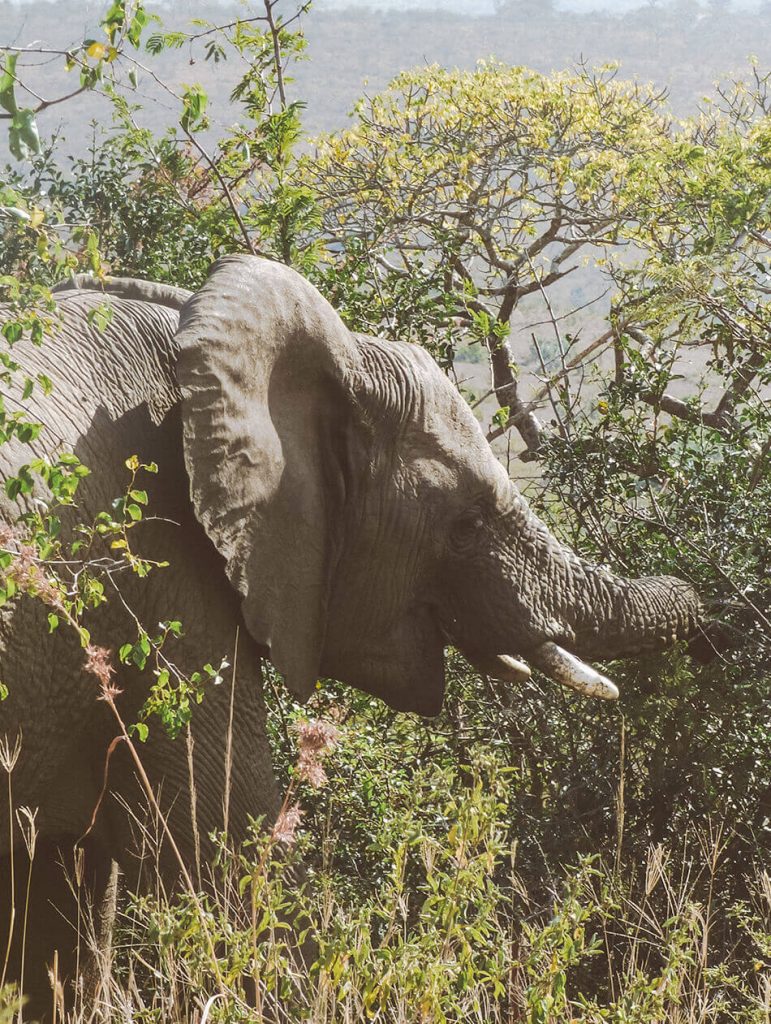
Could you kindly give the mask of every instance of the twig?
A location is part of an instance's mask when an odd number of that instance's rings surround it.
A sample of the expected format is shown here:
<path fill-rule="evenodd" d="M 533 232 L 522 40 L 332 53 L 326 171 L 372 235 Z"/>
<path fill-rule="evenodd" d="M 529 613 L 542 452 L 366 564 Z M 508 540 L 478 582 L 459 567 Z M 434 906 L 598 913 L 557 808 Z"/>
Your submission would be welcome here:
<path fill-rule="evenodd" d="M 188 129 L 183 129 L 188 140 L 194 145 L 217 179 L 240 229 L 248 250 L 253 255 L 260 255 L 259 250 L 255 247 L 228 185 L 215 162 L 194 135 Z"/>
<path fill-rule="evenodd" d="M 548 379 L 549 375 L 545 365 L 545 362 L 535 333 L 531 333 L 531 339 L 535 348 L 542 371 L 547 381 L 545 385 L 549 400 L 551 406 L 563 437 L 567 437 L 567 433 L 557 404 L 552 393 L 552 382 Z"/>
<path fill-rule="evenodd" d="M 281 51 L 280 47 L 279 28 L 276 24 L 273 15 L 273 8 L 277 0 L 264 0 L 264 4 L 266 12 L 266 18 L 270 31 L 272 40 L 274 55 L 274 62 L 276 74 L 276 79 L 280 102 L 282 111 L 286 109 L 287 103 L 283 72 Z"/>

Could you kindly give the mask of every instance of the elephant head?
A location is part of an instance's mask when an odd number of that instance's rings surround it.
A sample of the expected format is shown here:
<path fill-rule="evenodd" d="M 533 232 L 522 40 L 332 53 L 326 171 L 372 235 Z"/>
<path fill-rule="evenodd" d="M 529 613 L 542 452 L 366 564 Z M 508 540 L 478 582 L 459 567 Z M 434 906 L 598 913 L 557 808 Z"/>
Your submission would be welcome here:
<path fill-rule="evenodd" d="M 627 580 L 586 562 L 558 542 L 531 510 L 494 456 L 468 406 L 427 353 L 416 346 L 353 335 L 313 286 L 287 267 L 252 257 L 228 257 L 216 261 L 205 284 L 183 307 L 177 336 L 185 454 L 195 512 L 224 559 L 229 579 L 241 596 L 245 624 L 298 695 L 307 697 L 320 675 L 332 676 L 377 695 L 398 709 L 434 714 L 440 709 L 444 687 L 443 648 L 451 642 L 481 669 L 516 681 L 530 674 L 523 657 L 556 680 L 600 696 L 616 696 L 615 686 L 579 659 L 607 659 L 659 649 L 698 632 L 702 609 L 693 589 L 673 577 Z"/>

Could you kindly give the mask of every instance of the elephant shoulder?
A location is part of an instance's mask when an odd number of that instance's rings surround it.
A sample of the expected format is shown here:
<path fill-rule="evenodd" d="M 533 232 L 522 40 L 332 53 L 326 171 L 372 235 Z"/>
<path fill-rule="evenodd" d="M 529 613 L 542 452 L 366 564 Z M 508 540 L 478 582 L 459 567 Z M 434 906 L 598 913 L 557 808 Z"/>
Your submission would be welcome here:
<path fill-rule="evenodd" d="M 63 319 L 52 340 L 59 343 L 59 350 L 51 354 L 52 364 L 65 380 L 72 381 L 88 404 L 103 408 L 111 418 L 119 417 L 137 406 L 146 405 L 153 421 L 159 423 L 180 398 L 176 378 L 176 348 L 174 340 L 179 318 L 178 310 L 160 304 L 91 291 L 65 292 L 57 303 Z"/>

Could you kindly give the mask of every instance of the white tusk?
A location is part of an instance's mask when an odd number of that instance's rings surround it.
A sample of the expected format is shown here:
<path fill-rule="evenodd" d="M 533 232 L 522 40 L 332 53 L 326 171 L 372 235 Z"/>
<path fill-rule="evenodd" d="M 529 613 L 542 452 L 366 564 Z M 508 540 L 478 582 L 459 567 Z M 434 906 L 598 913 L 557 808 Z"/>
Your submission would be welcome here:
<path fill-rule="evenodd" d="M 468 654 L 467 658 L 478 671 L 501 681 L 516 684 L 524 682 L 532 676 L 529 666 L 523 662 L 509 655 L 499 655 L 491 656 L 474 653 Z"/>
<path fill-rule="evenodd" d="M 497 655 L 490 667 L 490 674 L 495 678 L 501 681 L 517 684 L 528 680 L 531 676 L 531 670 L 527 664 L 509 655 Z"/>
<path fill-rule="evenodd" d="M 572 654 L 552 642 L 545 642 L 528 655 L 530 660 L 545 674 L 557 682 L 573 689 L 587 696 L 609 700 L 616 700 L 619 696 L 619 691 L 614 683 Z"/>

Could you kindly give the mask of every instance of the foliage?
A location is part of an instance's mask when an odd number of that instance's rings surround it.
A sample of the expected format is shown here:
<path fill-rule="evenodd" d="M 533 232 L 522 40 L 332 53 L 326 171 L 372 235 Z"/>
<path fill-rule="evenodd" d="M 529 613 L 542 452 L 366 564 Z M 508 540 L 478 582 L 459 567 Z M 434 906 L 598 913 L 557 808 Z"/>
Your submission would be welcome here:
<path fill-rule="evenodd" d="M 710 815 L 736 823 L 725 884 L 741 893 L 741 877 L 770 839 L 764 801 L 771 785 L 767 692 L 769 523 L 768 290 L 768 79 L 754 68 L 746 82 L 722 89 L 697 120 L 673 125 L 659 96 L 586 71 L 546 78 L 525 70 L 482 64 L 475 74 L 432 69 L 402 75 L 385 94 L 361 102 L 349 132 L 322 141 L 306 173 L 315 173 L 329 247 L 321 280 L 355 326 L 415 339 L 452 364 L 460 345 L 484 343 L 499 408 L 488 406 L 490 440 L 518 430 L 526 447 L 522 459 L 538 459 L 546 487 L 535 493 L 535 505 L 551 527 L 585 555 L 629 574 L 672 573 L 691 580 L 725 628 L 728 647 L 710 668 L 695 670 L 681 652 L 613 667 L 624 692 L 624 719 L 548 694 L 520 695 L 515 723 L 510 696 L 493 684 L 484 698 L 465 682 L 455 723 L 508 747 L 509 763 L 523 763 L 528 783 L 512 802 L 531 814 L 523 856 L 541 847 L 559 863 L 568 848 L 605 849 L 619 832 L 620 853 L 640 860 L 649 842 L 664 841 Z M 574 311 L 557 279 L 591 259 L 614 293 L 607 321 L 586 338 L 561 326 Z M 518 306 L 526 302 L 538 364 L 537 391 L 529 403 L 521 379 L 527 342 L 516 334 Z M 626 812 L 615 810 L 617 782 L 608 782 L 609 762 L 622 774 Z"/>
<path fill-rule="evenodd" d="M 617 194 L 634 163 L 642 163 L 667 140 L 669 123 L 654 92 L 614 81 L 613 70 L 546 76 L 485 61 L 472 73 L 431 68 L 401 75 L 385 93 L 357 105 L 355 127 L 323 141 L 302 167 L 303 178 L 311 177 L 322 206 L 330 272 L 328 286 L 346 316 L 362 330 L 381 331 L 426 344 L 449 367 L 460 339 L 488 348 L 493 394 L 509 425 L 516 425 L 530 449 L 539 446 L 539 427 L 521 399 L 508 340 L 516 309 L 529 296 L 539 296 L 545 318 L 551 314 L 550 289 L 580 268 L 584 257 L 599 247 L 617 245 L 625 219 Z M 557 341 L 564 364 L 571 354 L 558 331 Z"/>
<path fill-rule="evenodd" d="M 50 101 L 36 96 L 37 102 L 34 107 L 19 107 L 17 88 L 33 96 L 37 94 L 26 88 L 18 62 L 24 50 L 11 46 L 3 46 L 6 55 L 0 79 L 0 106 L 5 112 L 0 118 L 9 120 L 9 149 L 18 160 L 41 153 L 41 144 L 36 118 L 38 113 L 53 105 L 73 98 L 85 91 L 93 89 L 103 83 L 109 88 L 113 65 L 120 60 L 127 48 L 137 50 L 140 45 L 142 33 L 149 19 L 141 0 L 114 0 L 105 13 L 100 25 L 105 40 L 87 38 L 78 46 L 66 51 L 36 51 L 57 54 L 64 58 L 67 71 L 79 70 L 79 87 Z"/>
<path fill-rule="evenodd" d="M 18 1011 L 19 1001 L 18 994 L 12 985 L 0 987 L 0 1024 L 11 1024 Z"/>
<path fill-rule="evenodd" d="M 316 212 L 309 189 L 289 178 L 294 148 L 300 136 L 302 104 L 289 96 L 291 62 L 303 55 L 303 34 L 292 27 L 309 8 L 306 2 L 284 18 L 278 0 L 267 0 L 263 15 L 248 15 L 224 26 L 199 20 L 186 32 L 153 32 L 144 44 L 151 55 L 184 45 L 214 64 L 229 59 L 245 67 L 230 98 L 241 110 L 240 118 L 210 153 L 208 149 L 208 95 L 198 82 L 177 92 L 160 82 L 161 91 L 179 107 L 177 127 L 158 138 L 141 125 L 141 105 L 135 101 L 136 81 L 145 68 L 132 52 L 149 20 L 140 3 L 128 10 L 114 4 L 101 24 L 111 44 L 84 41 L 84 60 L 96 56 L 98 72 L 85 88 L 102 88 L 113 104 L 116 132 L 107 139 L 95 130 L 89 157 L 74 160 L 68 173 L 60 166 L 56 139 L 47 147 L 36 147 L 30 171 L 10 171 L 7 178 L 9 210 L 0 210 L 7 218 L 37 217 L 70 253 L 66 266 L 103 274 L 118 266 L 122 272 L 193 287 L 201 282 L 213 257 L 237 249 L 278 256 L 301 267 L 312 265 L 316 246 L 298 248 L 294 236 L 315 224 Z M 8 271 L 20 266 L 48 283 L 62 274 L 46 253 L 37 253 L 29 236 L 19 238 L 12 218 L 8 230 L 13 241 L 2 261 Z M 60 52 L 61 59 L 74 60 L 79 52 Z M 116 20 L 118 6 L 123 12 L 123 29 Z"/>
<path fill-rule="evenodd" d="M 112 964 L 102 966 L 101 1019 L 111 1020 L 128 1011 L 141 1020 L 189 1019 L 198 1012 L 215 1021 L 411 1021 L 552 1024 L 568 1019 L 588 1024 L 661 1024 L 687 1021 L 761 1023 L 767 1010 L 771 907 L 768 877 L 760 876 L 752 901 L 727 910 L 715 904 L 715 864 L 722 852 L 719 835 L 678 850 L 662 845 L 652 846 L 638 875 L 615 872 L 594 857 L 559 872 L 545 901 L 536 904 L 518 872 L 517 849 L 504 839 L 509 826 L 508 789 L 513 775 L 487 754 L 470 766 L 438 769 L 430 762 L 412 767 L 409 784 L 393 793 L 387 742 L 380 740 L 369 776 L 372 796 L 389 809 L 377 821 L 370 847 L 381 868 L 362 877 L 360 887 L 349 892 L 350 869 L 333 851 L 343 844 L 335 812 L 350 813 L 351 787 L 346 783 L 373 742 L 358 731 L 370 721 L 349 714 L 327 763 L 330 784 L 322 789 L 293 789 L 311 815 L 327 805 L 321 824 L 285 835 L 255 828 L 252 839 L 236 854 L 221 836 L 207 895 L 169 897 L 160 892 L 135 897 L 124 915 Z M 720 929 L 732 921 L 753 950 L 752 957 L 722 951 Z M 299 856 L 309 865 L 298 885 Z"/>
<path fill-rule="evenodd" d="M 624 185 L 619 201 L 635 214 L 628 230 L 640 259 L 610 267 L 615 286 L 613 372 L 596 376 L 596 387 L 573 416 L 554 388 L 552 396 L 565 429 L 554 433 L 543 451 L 551 496 L 545 511 L 588 556 L 623 567 L 628 573 L 671 572 L 691 580 L 727 628 L 731 647 L 712 668 L 698 672 L 663 669 L 667 695 L 635 694 L 653 666 L 621 670 L 630 696 L 628 726 L 647 747 L 646 733 L 660 741 L 646 759 L 653 786 L 640 809 L 650 821 L 676 821 L 675 801 L 686 800 L 689 816 L 725 814 L 748 830 L 748 845 L 736 864 L 769 841 L 767 817 L 759 808 L 771 782 L 771 765 L 762 752 L 769 729 L 767 654 L 771 637 L 768 615 L 770 410 L 768 403 L 768 263 L 769 191 L 767 79 L 755 74 L 754 80 L 724 93 L 720 106 L 689 125 Z"/>

